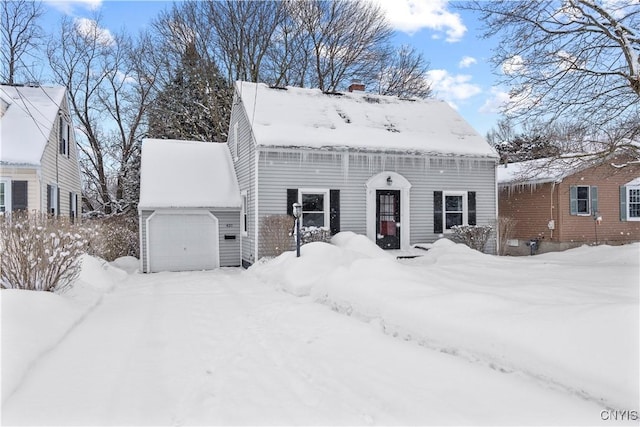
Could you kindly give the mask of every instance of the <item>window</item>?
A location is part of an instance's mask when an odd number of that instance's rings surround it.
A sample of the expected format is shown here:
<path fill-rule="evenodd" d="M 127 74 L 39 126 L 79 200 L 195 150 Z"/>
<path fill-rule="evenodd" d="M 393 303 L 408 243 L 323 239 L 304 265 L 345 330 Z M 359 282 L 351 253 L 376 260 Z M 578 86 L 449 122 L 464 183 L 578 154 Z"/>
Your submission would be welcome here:
<path fill-rule="evenodd" d="M 47 213 L 51 215 L 58 216 L 59 212 L 59 188 L 55 185 L 47 185 Z"/>
<path fill-rule="evenodd" d="M 590 197 L 589 195 L 590 191 L 589 187 L 585 186 L 577 186 L 577 211 L 578 215 L 584 214 L 585 215 L 590 215 Z"/>
<path fill-rule="evenodd" d="M 74 221 L 76 217 L 77 219 L 77 196 L 75 193 L 71 192 L 69 194 L 69 211 L 70 217 L 72 224 Z"/>
<path fill-rule="evenodd" d="M 60 154 L 64 155 L 68 157 L 69 155 L 69 142 L 70 126 L 62 116 L 59 118 L 60 138 L 60 144 L 59 142 L 60 150 Z"/>
<path fill-rule="evenodd" d="M 624 186 L 620 187 L 620 221 L 640 221 L 640 178 L 637 178 Z"/>
<path fill-rule="evenodd" d="M 633 219 L 640 220 L 640 186 L 636 187 L 630 187 L 627 189 L 628 193 L 628 218 Z"/>
<path fill-rule="evenodd" d="M 246 237 L 248 234 L 248 227 L 247 204 L 247 191 L 244 189 L 241 193 L 241 235 Z"/>
<path fill-rule="evenodd" d="M 570 215 L 586 216 L 594 214 L 598 211 L 598 198 L 597 187 L 593 186 L 570 186 Z"/>
<path fill-rule="evenodd" d="M 444 198 L 443 221 L 445 225 L 445 230 L 451 230 L 452 227 L 456 225 L 467 225 L 467 196 L 466 192 L 445 192 L 443 196 Z"/>
<path fill-rule="evenodd" d="M 302 206 L 302 221 L 301 225 L 307 227 L 329 227 L 329 190 L 311 190 L 299 189 L 299 202 Z"/>
<path fill-rule="evenodd" d="M 11 211 L 11 196 L 10 192 L 11 186 L 11 180 L 0 180 L 0 213 L 9 212 Z"/>
<path fill-rule="evenodd" d="M 460 225 L 476 225 L 476 192 L 472 191 L 467 192 L 461 191 L 434 191 L 434 233 L 450 233 L 453 226 Z"/>

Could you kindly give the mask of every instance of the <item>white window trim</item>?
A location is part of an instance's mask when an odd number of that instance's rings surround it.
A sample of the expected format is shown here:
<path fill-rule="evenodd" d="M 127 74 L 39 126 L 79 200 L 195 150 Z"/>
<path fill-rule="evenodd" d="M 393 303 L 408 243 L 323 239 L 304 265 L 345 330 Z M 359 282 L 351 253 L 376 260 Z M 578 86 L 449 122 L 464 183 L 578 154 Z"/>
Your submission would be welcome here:
<path fill-rule="evenodd" d="M 581 187 L 586 187 L 588 190 L 587 213 L 582 212 L 578 212 L 578 206 L 576 206 L 576 215 L 579 216 L 590 216 L 592 215 L 591 208 L 592 203 L 591 186 L 587 185 L 576 185 L 576 204 L 578 204 L 578 189 Z"/>
<path fill-rule="evenodd" d="M 640 217 L 632 217 L 630 214 L 630 209 L 631 205 L 630 198 L 630 190 L 640 190 L 640 184 L 636 184 L 632 185 L 627 185 L 625 186 L 626 196 L 626 220 L 629 221 L 640 221 Z"/>
<path fill-rule="evenodd" d="M 247 211 L 248 195 L 247 190 L 241 190 L 241 215 L 240 219 L 241 223 L 240 225 L 241 233 L 242 237 L 248 237 L 248 229 L 247 231 L 248 221 Z"/>
<path fill-rule="evenodd" d="M 446 228 L 446 213 L 447 215 L 446 206 L 446 196 L 462 196 L 462 212 L 463 216 L 462 221 L 462 225 L 468 225 L 468 191 L 443 191 L 442 200 L 442 228 L 444 234 L 450 234 L 454 231 Z"/>
<path fill-rule="evenodd" d="M 10 178 L 0 178 L 0 182 L 4 184 L 5 186 L 5 206 L 5 211 L 3 212 L 7 213 L 12 211 L 12 196 L 11 192 L 12 182 Z"/>
<path fill-rule="evenodd" d="M 328 229 L 330 228 L 330 199 L 330 190 L 326 188 L 302 188 L 298 190 L 298 203 L 302 204 L 302 194 L 324 194 L 323 203 L 324 223 L 324 227 Z M 301 224 L 303 228 L 305 225 L 302 219 Z"/>

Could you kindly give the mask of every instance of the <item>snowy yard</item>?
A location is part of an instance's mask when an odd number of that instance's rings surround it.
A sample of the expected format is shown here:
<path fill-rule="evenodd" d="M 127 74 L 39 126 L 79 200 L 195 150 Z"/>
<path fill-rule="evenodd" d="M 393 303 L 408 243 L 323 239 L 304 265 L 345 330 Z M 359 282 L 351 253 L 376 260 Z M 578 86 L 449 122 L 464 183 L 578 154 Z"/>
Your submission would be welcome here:
<path fill-rule="evenodd" d="M 291 252 L 248 269 L 221 269 L 211 272 L 136 274 L 137 260 L 126 259 L 110 264 L 85 256 L 78 286 L 63 295 L 12 290 L 2 291 L 2 425 L 88 425 L 353 424 L 510 425 L 637 425 L 639 406 L 639 321 L 640 245 L 585 247 L 565 252 L 518 258 L 488 256 L 442 239 L 420 258 L 396 260 L 361 236 L 341 232 L 332 244 L 313 243 L 303 247 L 301 259 Z"/>

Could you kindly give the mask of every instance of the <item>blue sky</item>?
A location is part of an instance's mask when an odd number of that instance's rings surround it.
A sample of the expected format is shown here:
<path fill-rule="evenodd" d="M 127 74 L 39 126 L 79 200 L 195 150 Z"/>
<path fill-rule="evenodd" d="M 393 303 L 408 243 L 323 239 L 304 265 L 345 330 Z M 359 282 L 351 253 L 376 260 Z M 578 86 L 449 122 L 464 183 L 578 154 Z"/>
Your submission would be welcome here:
<path fill-rule="evenodd" d="M 385 10 L 392 25 L 396 30 L 395 40 L 399 44 L 408 44 L 417 48 L 430 63 L 430 78 L 436 96 L 449 102 L 482 136 L 494 126 L 499 117 L 494 111 L 505 96 L 505 88 L 496 87 L 496 78 L 489 60 L 492 48 L 498 43 L 495 39 L 483 40 L 479 38 L 481 22 L 473 14 L 455 9 L 447 0 L 377 0 Z M 61 17 L 65 14 L 75 18 L 91 18 L 96 11 L 101 14 L 103 26 L 112 33 L 124 28 L 133 34 L 148 25 L 159 12 L 173 4 L 169 1 L 61 0 L 45 0 L 47 11 L 42 22 L 46 32 L 56 30 Z"/>

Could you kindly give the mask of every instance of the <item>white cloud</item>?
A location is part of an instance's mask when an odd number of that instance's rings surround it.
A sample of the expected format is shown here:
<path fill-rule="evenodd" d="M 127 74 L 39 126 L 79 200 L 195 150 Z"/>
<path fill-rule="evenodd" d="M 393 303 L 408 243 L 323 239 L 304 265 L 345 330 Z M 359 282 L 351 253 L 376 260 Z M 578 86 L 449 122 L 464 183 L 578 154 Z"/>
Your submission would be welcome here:
<path fill-rule="evenodd" d="M 448 11 L 448 0 L 376 0 L 384 10 L 389 21 L 394 29 L 411 34 L 423 29 L 428 29 L 446 33 L 446 41 L 451 42 L 456 42 L 461 40 L 467 30 L 459 14 Z"/>
<path fill-rule="evenodd" d="M 102 0 L 43 0 L 48 4 L 64 13 L 69 15 L 73 14 L 75 8 L 78 7 L 88 10 L 94 11 L 100 8 L 102 4 Z"/>
<path fill-rule="evenodd" d="M 96 21 L 86 18 L 77 18 L 75 21 L 75 27 L 78 34 L 85 38 L 93 39 L 94 38 L 101 44 L 106 46 L 114 44 L 115 40 L 111 33 L 108 29 L 99 27 Z"/>
<path fill-rule="evenodd" d="M 477 60 L 475 58 L 468 56 L 464 56 L 462 59 L 458 64 L 459 68 L 467 68 L 476 63 L 477 63 Z"/>
<path fill-rule="evenodd" d="M 502 70 L 504 74 L 508 75 L 512 75 L 524 70 L 524 62 L 523 58 L 519 55 L 515 55 L 505 60 L 502 64 Z"/>
<path fill-rule="evenodd" d="M 525 87 L 518 91 L 507 92 L 499 88 L 493 87 L 491 90 L 491 95 L 479 109 L 480 113 L 490 114 L 495 113 L 514 113 L 523 109 L 531 107 L 535 102 L 533 93 L 530 87 Z"/>
<path fill-rule="evenodd" d="M 487 99 L 483 105 L 479 109 L 480 113 L 490 114 L 495 113 L 500 113 L 510 100 L 510 96 L 508 92 L 499 89 L 495 87 L 491 89 L 491 97 Z"/>
<path fill-rule="evenodd" d="M 447 70 L 439 69 L 429 70 L 427 77 L 431 84 L 431 88 L 438 97 L 447 101 L 455 108 L 458 101 L 463 101 L 481 93 L 482 89 L 478 85 L 471 83 L 472 76 L 463 74 L 451 75 Z"/>

